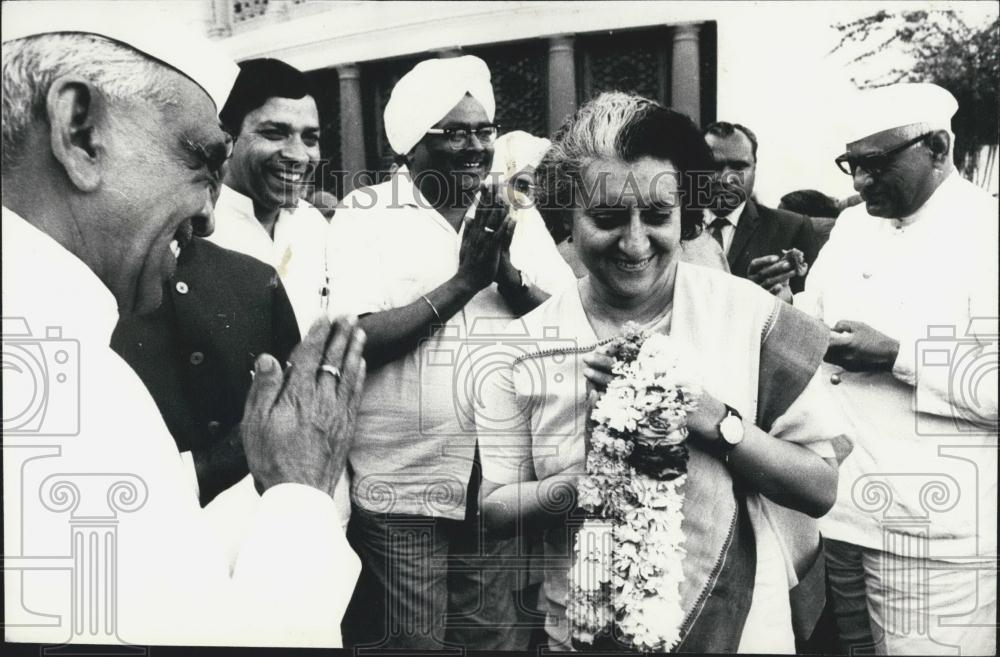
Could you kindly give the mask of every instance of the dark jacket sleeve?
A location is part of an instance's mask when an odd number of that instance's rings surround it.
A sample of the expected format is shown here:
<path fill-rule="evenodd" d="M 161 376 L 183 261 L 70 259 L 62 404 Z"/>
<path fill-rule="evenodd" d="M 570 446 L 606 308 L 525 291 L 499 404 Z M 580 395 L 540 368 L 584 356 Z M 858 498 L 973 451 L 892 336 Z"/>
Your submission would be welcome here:
<path fill-rule="evenodd" d="M 292 306 L 285 290 L 282 284 L 275 273 L 276 284 L 273 293 L 272 313 L 273 337 L 271 354 L 282 364 L 286 362 L 295 346 L 300 342 L 301 338 Z"/>
<path fill-rule="evenodd" d="M 793 238 L 792 245 L 803 253 L 804 257 L 810 268 L 810 270 L 817 257 L 820 246 L 819 240 L 811 219 L 805 216 L 801 216 L 802 220 Z M 798 293 L 804 291 L 805 280 L 808 276 L 808 271 L 806 277 L 792 279 L 791 287 L 793 292 Z"/>

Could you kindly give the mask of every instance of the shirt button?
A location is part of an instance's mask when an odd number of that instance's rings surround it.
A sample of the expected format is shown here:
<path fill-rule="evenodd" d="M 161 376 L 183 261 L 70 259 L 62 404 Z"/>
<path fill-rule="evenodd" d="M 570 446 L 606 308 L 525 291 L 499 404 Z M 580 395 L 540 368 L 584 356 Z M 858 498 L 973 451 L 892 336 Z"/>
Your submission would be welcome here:
<path fill-rule="evenodd" d="M 835 373 L 831 375 L 830 380 L 831 384 L 836 385 L 837 385 L 841 382 L 841 378 L 840 375 Z"/>
<path fill-rule="evenodd" d="M 189 361 L 192 365 L 200 365 L 204 360 L 204 354 L 199 351 L 195 351 L 190 354 Z"/>
<path fill-rule="evenodd" d="M 211 435 L 216 435 L 219 431 L 221 424 L 220 422 L 213 420 L 209 421 L 207 426 L 208 430 Z"/>
<path fill-rule="evenodd" d="M 178 281 L 175 286 L 176 291 L 180 294 L 186 294 L 189 290 L 188 285 L 182 281 Z"/>

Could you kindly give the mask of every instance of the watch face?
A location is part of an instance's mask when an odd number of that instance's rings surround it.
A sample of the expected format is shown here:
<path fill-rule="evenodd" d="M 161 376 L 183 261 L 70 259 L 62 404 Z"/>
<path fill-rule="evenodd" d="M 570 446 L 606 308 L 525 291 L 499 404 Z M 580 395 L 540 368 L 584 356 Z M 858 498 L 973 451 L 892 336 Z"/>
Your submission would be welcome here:
<path fill-rule="evenodd" d="M 719 430 L 724 441 L 730 445 L 738 445 L 743 439 L 743 427 L 742 420 L 738 417 L 734 415 L 729 415 L 719 424 Z"/>

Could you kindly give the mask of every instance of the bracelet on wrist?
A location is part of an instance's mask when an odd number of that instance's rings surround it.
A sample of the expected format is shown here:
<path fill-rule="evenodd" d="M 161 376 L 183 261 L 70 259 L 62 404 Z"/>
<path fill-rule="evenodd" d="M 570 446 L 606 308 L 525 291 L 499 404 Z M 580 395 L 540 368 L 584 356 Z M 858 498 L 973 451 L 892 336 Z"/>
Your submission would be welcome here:
<path fill-rule="evenodd" d="M 443 325 L 444 323 L 440 314 L 435 306 L 431 301 L 426 295 L 421 295 L 421 297 L 428 305 L 431 309 L 437 321 L 437 325 Z"/>

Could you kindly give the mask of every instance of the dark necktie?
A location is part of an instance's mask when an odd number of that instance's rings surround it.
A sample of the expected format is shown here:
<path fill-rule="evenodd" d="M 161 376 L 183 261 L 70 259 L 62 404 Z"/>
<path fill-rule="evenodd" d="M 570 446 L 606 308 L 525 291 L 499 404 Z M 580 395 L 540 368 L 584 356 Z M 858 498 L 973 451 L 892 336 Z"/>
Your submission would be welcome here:
<path fill-rule="evenodd" d="M 723 238 L 723 228 L 730 223 L 728 219 L 723 217 L 718 217 L 713 220 L 709 226 L 709 231 L 724 253 L 726 251 Z"/>

